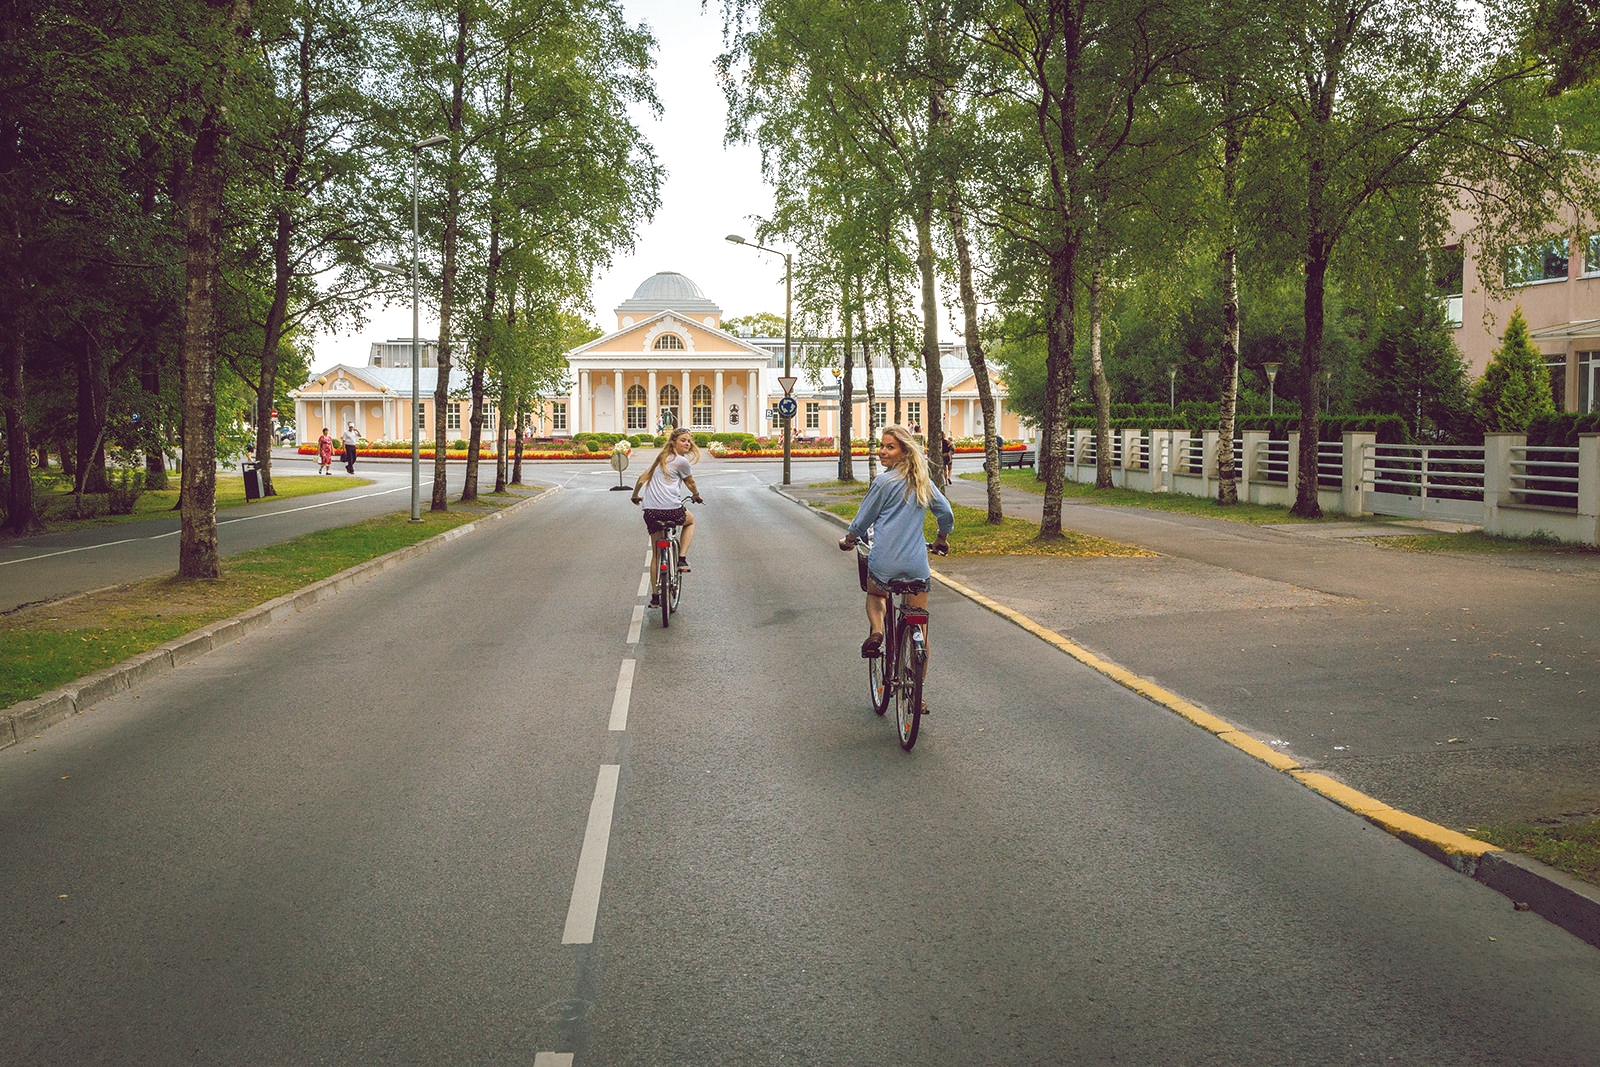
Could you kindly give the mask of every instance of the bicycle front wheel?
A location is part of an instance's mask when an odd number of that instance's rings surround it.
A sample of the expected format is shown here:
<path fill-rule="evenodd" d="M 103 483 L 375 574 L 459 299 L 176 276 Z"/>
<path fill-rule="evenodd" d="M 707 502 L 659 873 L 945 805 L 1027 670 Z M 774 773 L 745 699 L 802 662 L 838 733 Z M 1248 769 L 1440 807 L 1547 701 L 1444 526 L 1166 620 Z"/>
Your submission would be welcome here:
<path fill-rule="evenodd" d="M 881 716 L 885 714 L 889 705 L 893 687 L 890 680 L 893 661 L 893 650 L 886 640 L 878 656 L 867 660 L 869 675 L 869 699 L 876 715 Z"/>
<path fill-rule="evenodd" d="M 894 668 L 898 679 L 894 685 L 896 700 L 896 722 L 901 748 L 910 752 L 916 741 L 920 724 L 925 663 L 914 651 L 913 632 L 921 633 L 921 627 L 916 625 L 903 625 L 899 633 Z"/>

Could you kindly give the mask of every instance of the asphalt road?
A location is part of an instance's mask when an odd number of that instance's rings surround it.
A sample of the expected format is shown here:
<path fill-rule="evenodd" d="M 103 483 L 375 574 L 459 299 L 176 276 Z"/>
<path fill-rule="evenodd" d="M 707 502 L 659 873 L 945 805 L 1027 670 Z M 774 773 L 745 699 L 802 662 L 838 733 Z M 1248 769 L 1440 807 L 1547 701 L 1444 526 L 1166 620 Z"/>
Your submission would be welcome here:
<path fill-rule="evenodd" d="M 562 493 L 0 753 L 0 893 L 7 915 L 0 953 L 3 1063 L 598 1064 L 1591 1064 L 1600 1041 L 1600 953 L 944 589 L 935 590 L 929 719 L 913 754 L 867 709 L 860 592 L 835 528 L 766 490 L 759 472 L 729 464 L 696 472 L 705 497 L 683 609 L 666 631 L 641 611 L 646 545 L 637 511 L 593 473 L 573 472 Z"/>

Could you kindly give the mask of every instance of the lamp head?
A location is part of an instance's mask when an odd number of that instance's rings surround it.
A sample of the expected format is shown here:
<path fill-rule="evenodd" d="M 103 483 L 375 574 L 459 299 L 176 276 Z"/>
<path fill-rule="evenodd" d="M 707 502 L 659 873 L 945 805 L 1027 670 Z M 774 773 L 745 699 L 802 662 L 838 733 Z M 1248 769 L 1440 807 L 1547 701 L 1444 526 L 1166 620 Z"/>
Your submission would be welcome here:
<path fill-rule="evenodd" d="M 745 239 L 741 236 L 736 234 L 730 234 L 726 236 L 725 240 L 731 243 L 742 245 L 747 243 Z"/>
<path fill-rule="evenodd" d="M 448 143 L 451 139 L 448 135 L 441 134 L 430 137 L 414 143 L 411 146 L 413 150 L 419 150 Z"/>

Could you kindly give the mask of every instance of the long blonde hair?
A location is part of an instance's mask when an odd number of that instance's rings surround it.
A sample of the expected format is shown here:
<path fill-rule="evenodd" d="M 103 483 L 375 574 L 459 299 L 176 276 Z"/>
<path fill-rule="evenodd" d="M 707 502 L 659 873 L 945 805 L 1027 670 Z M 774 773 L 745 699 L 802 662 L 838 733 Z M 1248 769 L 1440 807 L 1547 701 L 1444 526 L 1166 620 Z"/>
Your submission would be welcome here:
<path fill-rule="evenodd" d="M 687 436 L 691 442 L 690 463 L 697 463 L 701 457 L 701 452 L 690 430 L 680 427 L 669 432 L 662 448 L 642 477 L 641 482 L 649 480 L 660 467 L 671 457 L 674 442 L 680 436 Z"/>
<path fill-rule="evenodd" d="M 924 449 L 907 427 L 897 424 L 883 426 L 880 437 L 894 437 L 906 457 L 898 467 L 906 484 L 906 497 L 909 501 L 913 496 L 921 507 L 928 507 L 932 496 L 932 484 L 928 471 Z"/>

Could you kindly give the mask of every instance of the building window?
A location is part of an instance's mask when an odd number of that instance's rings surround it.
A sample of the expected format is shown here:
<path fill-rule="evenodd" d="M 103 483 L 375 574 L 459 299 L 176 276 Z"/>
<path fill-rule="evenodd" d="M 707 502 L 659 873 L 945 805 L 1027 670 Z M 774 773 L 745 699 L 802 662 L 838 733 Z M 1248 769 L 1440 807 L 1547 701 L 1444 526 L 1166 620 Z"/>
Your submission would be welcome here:
<path fill-rule="evenodd" d="M 496 408 L 489 407 L 484 410 L 483 421 L 483 429 L 488 432 L 493 433 L 496 429 Z"/>
<path fill-rule="evenodd" d="M 1600 369 L 1600 352 L 1592 351 L 1582 351 L 1577 353 L 1578 372 L 1578 398 L 1577 411 L 1586 412 L 1600 409 L 1600 403 L 1597 403 L 1594 376 Z"/>
<path fill-rule="evenodd" d="M 1546 355 L 1546 365 L 1550 378 L 1552 398 L 1556 412 L 1566 412 L 1566 354 Z"/>
<path fill-rule="evenodd" d="M 920 401 L 907 401 L 907 422 L 914 432 L 921 432 L 921 412 L 922 406 Z"/>
<path fill-rule="evenodd" d="M 820 429 L 820 412 L 821 406 L 819 402 L 807 402 L 805 410 L 805 427 L 808 431 Z"/>
<path fill-rule="evenodd" d="M 886 402 L 874 402 L 872 406 L 872 430 L 875 431 L 881 430 L 886 423 L 887 417 L 887 406 Z"/>
<path fill-rule="evenodd" d="M 713 398 L 712 391 L 709 386 L 702 384 L 694 387 L 692 391 L 692 425 L 697 428 L 712 428 L 713 410 Z"/>
<path fill-rule="evenodd" d="M 663 334 L 656 338 L 652 346 L 655 351 L 678 351 L 685 350 L 685 344 L 681 338 L 673 334 Z"/>
<path fill-rule="evenodd" d="M 415 411 L 416 419 L 416 427 L 419 432 L 426 432 L 426 408 L 419 404 Z"/>
<path fill-rule="evenodd" d="M 1505 282 L 1507 286 L 1527 285 L 1550 281 L 1562 281 L 1568 277 L 1569 259 L 1567 243 L 1563 237 L 1509 249 L 1506 257 Z"/>
<path fill-rule="evenodd" d="M 679 426 L 680 392 L 676 385 L 668 383 L 659 390 L 660 422 L 660 428 L 664 430 L 669 427 Z"/>
<path fill-rule="evenodd" d="M 1600 234 L 1588 235 L 1585 246 L 1584 269 L 1584 274 L 1600 274 Z"/>
<path fill-rule="evenodd" d="M 739 423 L 739 409 L 738 405 L 730 405 L 729 410 L 729 426 L 737 426 Z"/>
<path fill-rule="evenodd" d="M 567 416 L 567 404 L 563 402 L 552 402 L 552 429 L 564 431 L 568 429 Z"/>
<path fill-rule="evenodd" d="M 462 403 L 456 402 L 447 404 L 447 420 L 446 427 L 447 431 L 451 431 L 460 432 L 462 423 L 461 412 Z"/>
<path fill-rule="evenodd" d="M 629 430 L 643 430 L 648 428 L 648 395 L 644 385 L 634 384 L 628 388 L 626 395 L 626 425 Z"/>

